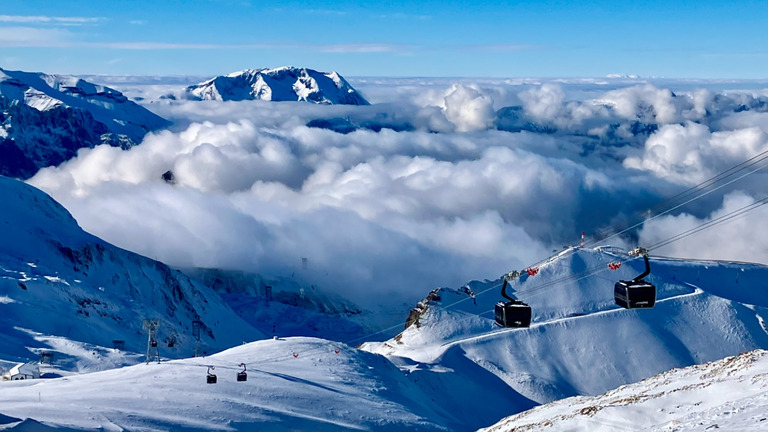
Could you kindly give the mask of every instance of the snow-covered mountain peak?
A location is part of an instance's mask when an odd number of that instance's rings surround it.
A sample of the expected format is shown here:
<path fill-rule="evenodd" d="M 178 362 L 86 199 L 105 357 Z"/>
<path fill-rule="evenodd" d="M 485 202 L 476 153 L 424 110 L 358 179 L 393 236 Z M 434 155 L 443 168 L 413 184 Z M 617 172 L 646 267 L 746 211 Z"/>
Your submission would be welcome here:
<path fill-rule="evenodd" d="M 368 105 L 367 101 L 343 78 L 336 72 L 325 73 L 306 68 L 285 66 L 276 68 L 246 69 L 210 79 L 197 85 L 188 87 L 185 91 L 186 96 L 194 99 L 234 101 L 247 100 L 289 101 L 304 101 L 322 104 L 337 104 Z"/>
<path fill-rule="evenodd" d="M 25 90 L 28 94 L 40 97 L 46 97 L 56 101 L 58 105 L 64 105 L 74 108 L 83 108 L 89 103 L 108 109 L 116 109 L 122 104 L 134 111 L 141 111 L 120 92 L 105 86 L 94 84 L 74 76 L 39 73 L 34 73 L 19 71 L 8 71 L 0 69 L 0 87 L 4 96 L 13 98 L 13 92 L 6 92 L 4 87 L 13 87 Z M 161 126 L 166 123 L 161 119 L 155 118 L 156 122 Z M 31 104 L 35 103 L 32 98 L 27 98 L 26 103 Z"/>
<path fill-rule="evenodd" d="M 119 91 L 71 76 L 0 70 L 0 149 L 5 157 L 0 160 L 0 174 L 25 178 L 31 177 L 39 168 L 59 164 L 73 157 L 79 148 L 106 144 L 127 148 L 139 143 L 147 132 L 167 126 L 167 121 L 128 99 Z"/>

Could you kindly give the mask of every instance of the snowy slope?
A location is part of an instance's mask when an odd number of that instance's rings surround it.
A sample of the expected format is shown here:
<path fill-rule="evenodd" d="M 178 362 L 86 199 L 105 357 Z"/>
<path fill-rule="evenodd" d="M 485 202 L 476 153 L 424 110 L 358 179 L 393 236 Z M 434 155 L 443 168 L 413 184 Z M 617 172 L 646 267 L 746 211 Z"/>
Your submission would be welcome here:
<path fill-rule="evenodd" d="M 659 289 L 659 301 L 653 310 L 622 310 L 612 305 L 613 280 L 630 278 L 641 272 L 641 261 L 626 261 L 616 273 L 607 269 L 608 262 L 629 258 L 617 251 L 568 249 L 541 266 L 537 276 L 524 276 L 512 286 L 518 296 L 534 306 L 534 323 L 529 329 L 498 329 L 489 314 L 498 297 L 499 281 L 476 281 L 460 289 L 440 289 L 418 322 L 386 343 L 367 343 L 362 351 L 328 340 L 304 338 L 270 339 L 241 346 L 208 357 L 126 367 L 95 373 L 70 375 L 54 370 L 61 378 L 37 381 L 0 383 L 0 417 L 10 427 L 28 427 L 32 422 L 20 423 L 24 418 L 74 429 L 153 430 L 249 430 L 258 427 L 274 430 L 473 430 L 493 424 L 505 416 L 568 396 L 597 394 L 674 368 L 705 362 L 768 345 L 768 334 L 763 324 L 768 298 L 763 284 L 768 267 L 741 263 L 694 262 L 653 258 L 651 280 Z M 0 292 L 3 311 L 16 311 L 22 301 L 29 308 L 28 292 L 40 292 L 47 287 L 31 275 L 52 273 L 43 270 L 43 264 L 63 260 L 43 242 L 25 246 L 2 260 L 27 270 L 7 271 Z M 83 343 L 88 332 L 52 337 L 15 329 L 3 345 L 40 343 L 77 357 L 77 349 L 98 358 L 86 366 L 83 353 L 77 370 L 84 372 L 136 363 L 141 358 Z M 39 192 L 30 199 L 36 214 L 28 215 L 29 227 L 15 238 L 9 229 L 3 234 L 15 244 L 45 226 L 62 226 L 51 231 L 50 238 L 75 246 L 91 237 L 72 228 L 75 223 L 63 210 Z M 212 330 L 243 329 L 243 323 L 219 310 L 214 314 L 221 323 Z M 48 301 L 62 310 L 55 313 L 78 315 L 76 305 L 68 306 L 48 289 Z M 8 197 L 29 194 L 28 186 L 5 179 Z M 56 282 L 80 263 L 65 262 L 44 283 Z M 240 362 L 247 363 L 250 374 L 246 384 L 233 381 Z M 220 384 L 204 384 L 206 365 L 215 365 Z M 22 254 L 26 248 L 42 251 L 40 263 L 31 265 Z M 118 301 L 95 289 L 98 301 L 108 305 Z M 10 320 L 23 321 L 26 315 L 15 313 L 1 327 L 11 328 Z M 85 310 L 98 311 L 100 303 L 90 302 Z M 96 320 L 109 330 L 109 317 Z M 93 283 L 81 268 L 79 277 Z M 82 290 L 85 281 L 69 284 Z M 46 319 L 29 327 L 45 327 Z M 162 324 L 173 329 L 174 321 Z M 386 358 L 365 351 L 384 353 Z"/>
<path fill-rule="evenodd" d="M 345 79 L 335 72 L 324 73 L 305 68 L 282 67 L 271 69 L 248 69 L 223 76 L 219 76 L 199 84 L 190 86 L 186 90 L 186 96 L 194 99 L 234 101 L 248 100 L 285 101 L 305 101 L 323 104 L 367 105 L 369 104 Z"/>
<path fill-rule="evenodd" d="M 0 359 L 16 361 L 35 360 L 41 350 L 58 352 L 57 357 L 82 359 L 82 353 L 107 356 L 114 340 L 124 340 L 127 352 L 141 352 L 146 349 L 147 335 L 142 327 L 144 319 L 160 319 L 158 338 L 161 355 L 167 357 L 190 356 L 198 346 L 199 351 L 217 350 L 265 336 L 239 318 L 212 290 L 161 263 L 115 247 L 83 231 L 65 209 L 44 193 L 24 183 L 0 176 L 0 201 L 4 204 L 0 213 L 0 353 Z M 193 321 L 200 321 L 200 340 L 193 336 Z M 73 370 L 92 369 L 91 365 L 73 366 Z M 114 366 L 111 361 L 104 361 L 99 368 Z M 69 342 L 93 344 L 91 348 Z"/>
<path fill-rule="evenodd" d="M 608 262 L 628 257 L 597 250 L 570 249 L 541 267 L 536 277 L 525 275 L 512 286 L 519 298 L 533 306 L 533 323 L 528 329 L 499 329 L 492 321 L 493 304 L 498 300 L 501 280 L 469 283 L 476 300 L 459 290 L 441 289 L 440 300 L 430 303 L 418 326 L 412 325 L 396 338 L 381 344 L 366 343 L 365 349 L 384 354 L 407 370 L 417 365 L 424 381 L 438 378 L 430 369 L 451 369 L 454 375 L 493 375 L 486 388 L 511 393 L 519 402 L 507 405 L 507 415 L 530 408 L 531 403 L 545 403 L 574 395 L 596 395 L 621 385 L 638 381 L 670 369 L 706 362 L 758 348 L 768 348 L 768 332 L 764 325 L 768 303 L 768 292 L 763 282 L 768 274 L 768 267 L 753 264 L 679 261 L 667 259 L 652 259 L 650 281 L 658 287 L 658 304 L 651 310 L 623 310 L 613 304 L 613 283 L 619 279 L 630 279 L 642 271 L 642 261 L 630 261 L 614 272 L 607 269 Z M 483 397 L 481 391 L 474 395 L 466 394 L 466 399 Z M 594 270 L 600 272 L 582 278 Z"/>
<path fill-rule="evenodd" d="M 96 146 L 104 143 L 125 148 L 138 144 L 147 132 L 166 126 L 168 122 L 128 99 L 121 93 L 108 87 L 93 84 L 76 77 L 4 70 L 0 68 L 0 149 L 5 154 L 0 163 L 0 174 L 24 178 L 32 176 L 40 167 L 56 165 L 73 157 L 79 148 Z"/>
<path fill-rule="evenodd" d="M 710 363 L 669 371 L 640 382 L 621 387 L 596 397 L 573 397 L 548 404 L 505 419 L 482 432 L 530 431 L 613 431 L 617 430 L 698 431 L 707 430 L 748 431 L 763 431 L 768 429 L 768 354 L 765 350 L 755 350 Z"/>
<path fill-rule="evenodd" d="M 137 365 L 114 370 L 50 380 L 0 382 L 0 431 L 4 422 L 9 426 L 30 417 L 53 426 L 64 426 L 78 430 L 85 429 L 148 431 L 177 430 L 191 431 L 204 430 L 335 431 L 440 431 L 457 430 L 452 414 L 431 401 L 430 395 L 383 358 L 336 343 L 310 338 L 290 338 L 250 343 L 207 357 Z M 244 383 L 235 380 L 241 362 L 246 364 L 248 377 Z M 206 384 L 206 373 L 210 364 L 216 368 L 210 372 L 217 375 L 217 384 Z"/>
<path fill-rule="evenodd" d="M 199 280 L 219 293 L 227 304 L 244 320 L 256 328 L 267 334 L 281 336 L 311 336 L 340 341 L 348 341 L 363 337 L 366 333 L 379 330 L 378 321 L 373 312 L 365 310 L 335 294 L 329 293 L 312 284 L 305 286 L 294 277 L 278 277 L 238 271 L 229 271 L 218 269 L 184 269 L 185 273 Z"/>

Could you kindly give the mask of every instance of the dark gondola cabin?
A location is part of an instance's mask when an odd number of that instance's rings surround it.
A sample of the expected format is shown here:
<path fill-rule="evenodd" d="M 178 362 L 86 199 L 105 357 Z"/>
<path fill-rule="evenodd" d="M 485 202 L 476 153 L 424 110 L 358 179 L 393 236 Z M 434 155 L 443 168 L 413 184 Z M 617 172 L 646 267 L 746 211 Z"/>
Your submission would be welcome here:
<path fill-rule="evenodd" d="M 504 302 L 499 301 L 495 307 L 495 320 L 498 325 L 504 327 L 529 327 L 530 325 L 532 314 L 532 308 L 525 303 L 516 301 Z"/>
<path fill-rule="evenodd" d="M 529 327 L 531 322 L 532 312 L 531 307 L 525 303 L 514 299 L 506 294 L 506 288 L 509 280 L 513 280 L 520 276 L 520 272 L 514 271 L 505 275 L 501 291 L 501 295 L 509 301 L 500 301 L 495 306 L 495 320 L 498 325 L 502 327 Z"/>
<path fill-rule="evenodd" d="M 646 249 L 638 249 L 638 253 L 643 254 L 645 265 L 645 271 L 632 280 L 628 281 L 621 280 L 614 285 L 614 293 L 615 303 L 620 306 L 627 309 L 644 308 L 650 308 L 654 307 L 656 299 L 656 287 L 643 279 L 650 273 L 650 265 Z"/>
<path fill-rule="evenodd" d="M 237 373 L 236 377 L 236 381 L 239 382 L 243 382 L 247 381 L 247 377 L 246 366 L 244 363 L 242 363 L 238 365 L 242 367 L 243 367 L 243 371 Z"/>
<path fill-rule="evenodd" d="M 639 308 L 653 308 L 656 298 L 656 290 L 655 286 L 643 280 L 639 281 L 620 281 L 615 284 L 614 292 L 616 304 L 624 308 L 630 309 Z"/>

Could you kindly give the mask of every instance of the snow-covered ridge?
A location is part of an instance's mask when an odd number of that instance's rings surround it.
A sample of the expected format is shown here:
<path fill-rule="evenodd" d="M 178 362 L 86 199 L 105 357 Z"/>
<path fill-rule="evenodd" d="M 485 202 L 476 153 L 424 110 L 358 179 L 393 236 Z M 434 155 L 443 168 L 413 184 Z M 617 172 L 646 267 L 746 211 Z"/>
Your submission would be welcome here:
<path fill-rule="evenodd" d="M 73 157 L 79 148 L 108 144 L 125 148 L 138 144 L 147 132 L 164 127 L 168 122 L 128 99 L 119 91 L 71 76 L 0 70 L 0 147 L 6 155 L 0 164 L 0 174 L 23 178 L 30 177 L 41 167 L 56 165 Z"/>
<path fill-rule="evenodd" d="M 336 72 L 320 72 L 310 69 L 289 67 L 248 69 L 213 78 L 202 83 L 188 87 L 185 91 L 186 97 L 202 100 L 218 100 L 229 101 L 252 100 L 281 101 L 303 101 L 326 104 L 369 105 L 368 101 L 343 78 Z"/>
<path fill-rule="evenodd" d="M 535 277 L 524 273 L 507 291 L 532 306 L 533 320 L 530 328 L 500 328 L 494 323 L 492 310 L 500 295 L 501 280 L 472 281 L 462 289 L 439 289 L 419 318 L 419 325 L 411 325 L 396 337 L 383 343 L 366 343 L 363 349 L 385 355 L 410 374 L 417 374 L 419 381 L 440 388 L 447 382 L 467 382 L 475 377 L 483 377 L 481 386 L 464 388 L 460 405 L 491 399 L 499 402 L 497 406 L 487 403 L 471 407 L 478 421 L 488 420 L 502 411 L 507 415 L 570 396 L 591 396 L 677 368 L 719 359 L 745 351 L 768 348 L 768 331 L 764 325 L 768 303 L 768 293 L 761 282 L 768 274 L 768 267 L 758 264 L 693 261 L 652 258 L 650 280 L 657 288 L 657 305 L 649 310 L 624 310 L 613 304 L 613 284 L 617 281 L 630 279 L 643 272 L 639 261 L 627 261 L 616 271 L 609 270 L 608 264 L 627 255 L 617 256 L 618 251 L 602 248 L 597 250 L 569 249 L 540 266 Z M 582 273 L 601 270 L 590 277 L 581 278 Z"/>
<path fill-rule="evenodd" d="M 357 431 L 415 431 L 428 432 L 466 430 L 417 383 L 410 379 L 383 358 L 326 340 L 309 338 L 280 338 L 249 343 L 206 357 L 137 365 L 113 370 L 49 380 L 0 382 L 0 430 L 49 430 L 32 428 L 35 420 L 66 431 L 79 430 L 203 431 L 207 430 L 352 432 Z M 240 362 L 247 365 L 247 381 L 235 381 Z M 217 378 L 217 384 L 206 384 L 206 376 L 209 364 Z"/>
<path fill-rule="evenodd" d="M 265 336 L 242 320 L 210 289 L 161 263 L 115 247 L 83 231 L 65 209 L 44 193 L 22 182 L 0 176 L 0 200 L 4 203 L 0 216 L 0 297 L 0 330 L 4 341 L 0 349 L 0 359 L 19 361 L 35 360 L 41 350 L 59 351 L 54 338 L 61 337 L 110 349 L 116 340 L 124 342 L 123 351 L 140 352 L 146 349 L 147 334 L 143 326 L 144 319 L 158 319 L 160 324 L 157 339 L 161 355 L 165 357 L 189 356 L 197 350 L 201 352 L 220 349 Z M 62 357 L 70 354 L 60 351 Z"/>
<path fill-rule="evenodd" d="M 686 431 L 714 430 L 743 431 L 761 431 L 768 429 L 768 351 L 755 350 L 713 362 L 672 370 L 634 384 L 623 386 L 596 397 L 574 397 L 553 402 L 507 418 L 482 432 L 534 431 L 663 430 Z"/>

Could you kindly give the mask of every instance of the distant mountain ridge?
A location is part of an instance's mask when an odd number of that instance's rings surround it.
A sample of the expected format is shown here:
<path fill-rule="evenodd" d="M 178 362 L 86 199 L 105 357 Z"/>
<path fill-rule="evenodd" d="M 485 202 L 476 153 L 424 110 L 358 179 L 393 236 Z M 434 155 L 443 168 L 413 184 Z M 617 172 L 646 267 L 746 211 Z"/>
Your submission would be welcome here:
<path fill-rule="evenodd" d="M 184 94 L 191 99 L 232 101 L 251 100 L 282 101 L 304 101 L 323 104 L 369 105 L 368 101 L 341 76 L 336 72 L 320 72 L 307 68 L 282 67 L 276 68 L 248 69 L 213 78 L 200 84 L 187 87 Z"/>
<path fill-rule="evenodd" d="M 57 165 L 75 156 L 78 149 L 104 144 L 127 148 L 139 143 L 147 132 L 167 126 L 169 122 L 128 99 L 120 92 L 111 88 L 94 84 L 73 76 L 45 74 L 0 69 L 0 154 L 4 154 L 0 161 L 0 175 L 24 178 L 30 178 L 39 168 Z"/>

